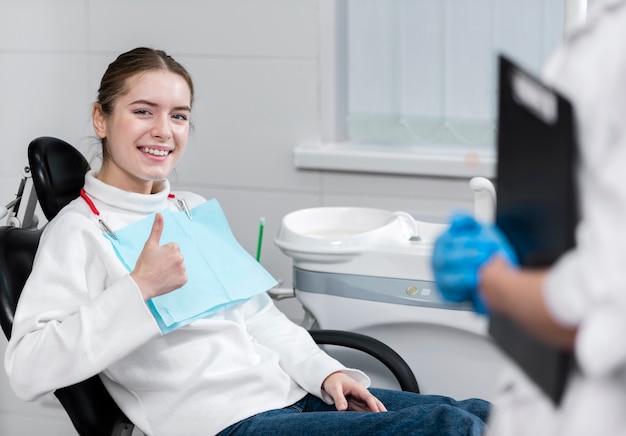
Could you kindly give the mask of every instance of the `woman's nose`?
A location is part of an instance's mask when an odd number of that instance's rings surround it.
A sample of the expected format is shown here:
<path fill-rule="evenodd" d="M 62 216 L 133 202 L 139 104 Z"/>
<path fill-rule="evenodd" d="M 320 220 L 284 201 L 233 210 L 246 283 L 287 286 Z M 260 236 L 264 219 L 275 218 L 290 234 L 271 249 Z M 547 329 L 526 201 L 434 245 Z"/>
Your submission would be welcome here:
<path fill-rule="evenodd" d="M 169 123 L 169 117 L 157 117 L 154 122 L 152 130 L 152 136 L 159 138 L 162 140 L 169 140 L 172 136 L 171 127 Z"/>

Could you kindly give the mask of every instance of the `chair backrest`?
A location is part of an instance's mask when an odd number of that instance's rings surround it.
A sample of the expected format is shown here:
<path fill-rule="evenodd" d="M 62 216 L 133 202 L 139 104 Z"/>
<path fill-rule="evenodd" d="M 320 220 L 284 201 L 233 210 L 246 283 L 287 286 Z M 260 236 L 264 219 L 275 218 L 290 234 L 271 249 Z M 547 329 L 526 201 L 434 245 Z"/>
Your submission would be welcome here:
<path fill-rule="evenodd" d="M 79 195 L 89 164 L 81 153 L 71 145 L 58 139 L 49 137 L 40 137 L 31 142 L 28 149 L 28 157 L 33 179 L 33 184 L 44 215 L 50 220 L 68 203 Z M 58 389 L 55 393 L 80 435 L 94 436 L 120 434 L 130 428 L 129 421 L 112 399 L 97 375 L 78 384 Z M 42 230 L 31 230 L 5 226 L 0 228 L 0 322 L 6 337 L 10 338 L 15 309 L 23 287 L 30 273 Z"/>
<path fill-rule="evenodd" d="M 42 230 L 28 230 L 15 227 L 3 226 L 0 229 L 0 323 L 6 337 L 10 338 L 14 315 L 18 300 L 22 289 L 30 273 L 34 257 Z"/>

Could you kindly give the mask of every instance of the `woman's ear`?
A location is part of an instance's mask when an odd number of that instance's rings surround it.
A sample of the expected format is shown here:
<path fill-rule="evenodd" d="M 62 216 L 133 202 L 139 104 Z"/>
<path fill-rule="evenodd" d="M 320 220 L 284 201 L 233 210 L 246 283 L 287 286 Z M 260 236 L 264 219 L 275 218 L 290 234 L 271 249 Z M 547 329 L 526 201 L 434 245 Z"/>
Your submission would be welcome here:
<path fill-rule="evenodd" d="M 92 110 L 92 117 L 93 127 L 95 132 L 98 137 L 102 139 L 106 138 L 106 117 L 102 109 L 102 107 L 99 103 L 95 103 Z"/>

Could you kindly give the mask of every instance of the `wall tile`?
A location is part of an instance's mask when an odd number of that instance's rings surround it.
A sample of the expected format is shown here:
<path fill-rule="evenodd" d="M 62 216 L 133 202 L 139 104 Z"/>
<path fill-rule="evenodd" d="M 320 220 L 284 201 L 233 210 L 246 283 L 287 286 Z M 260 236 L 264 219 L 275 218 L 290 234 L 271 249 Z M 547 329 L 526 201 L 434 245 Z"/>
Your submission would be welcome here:
<path fill-rule="evenodd" d="M 42 53 L 38 54 L 16 54 L 0 54 L 0 94 L 3 100 L 0 106 L 0 129 L 3 133 L 2 148 L 4 157 L 0 161 L 0 172 L 9 172 L 20 175 L 19 170 L 27 161 L 26 147 L 32 139 L 38 136 L 56 136 L 72 143 L 81 142 L 89 130 L 90 100 L 88 96 L 84 72 L 87 67 L 86 57 L 82 55 Z"/>
<path fill-rule="evenodd" d="M 244 56 L 278 56 L 313 57 L 316 53 L 317 18 L 317 0 L 267 0 L 263 1 L 231 0 L 186 0 L 173 2 L 162 0 L 90 0 L 91 37 L 94 51 L 120 51 L 139 45 L 145 45 L 192 54 L 233 57 Z"/>
<path fill-rule="evenodd" d="M 315 190 L 319 188 L 319 174 L 307 172 L 297 172 L 293 165 L 293 147 L 301 141 L 316 141 L 319 136 L 317 120 L 316 69 L 315 63 L 306 61 L 236 60 L 186 59 L 181 59 L 192 73 L 197 89 L 197 97 L 192 117 L 195 127 L 185 158 L 180 165 L 181 181 L 189 183 L 207 183 L 242 187 Z"/>
<path fill-rule="evenodd" d="M 15 194 L 17 193 L 21 178 L 17 171 L 13 174 L 0 174 L 0 205 L 4 206 L 14 199 L 15 199 Z M 1 219 L 0 220 L 0 225 L 6 225 L 6 217 Z"/>
<path fill-rule="evenodd" d="M 81 0 L 30 0 L 20 1 L 0 0 L 0 50 L 53 50 L 57 51 L 72 50 L 84 51 L 87 47 L 86 31 L 87 25 L 85 18 L 86 14 L 85 1 Z"/>
<path fill-rule="evenodd" d="M 454 200 L 471 198 L 473 194 L 469 186 L 469 179 L 459 178 L 434 178 L 410 176 L 379 175 L 353 173 L 327 172 L 322 175 L 322 191 L 327 194 L 364 194 L 414 198 L 419 197 L 433 197 Z"/>

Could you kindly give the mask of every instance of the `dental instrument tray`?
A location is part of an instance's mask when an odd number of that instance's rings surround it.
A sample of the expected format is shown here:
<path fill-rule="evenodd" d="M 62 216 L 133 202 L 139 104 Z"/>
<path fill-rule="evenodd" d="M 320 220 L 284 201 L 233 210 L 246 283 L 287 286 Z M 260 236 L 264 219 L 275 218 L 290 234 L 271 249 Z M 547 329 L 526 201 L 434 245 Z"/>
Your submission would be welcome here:
<path fill-rule="evenodd" d="M 511 243 L 522 266 L 533 268 L 549 267 L 561 255 L 575 245 L 574 234 L 579 215 L 575 177 L 577 152 L 572 105 L 562 96 L 505 58 L 500 56 L 500 92 L 498 138 L 498 160 L 497 173 L 498 199 L 496 209 L 496 223 Z M 490 321 L 489 331 L 498 344 L 555 403 L 559 403 L 566 386 L 567 376 L 573 361 L 571 352 L 551 347 L 536 339 L 512 321 L 495 314 Z"/>

